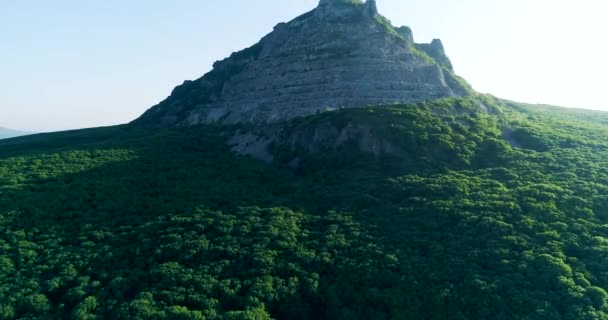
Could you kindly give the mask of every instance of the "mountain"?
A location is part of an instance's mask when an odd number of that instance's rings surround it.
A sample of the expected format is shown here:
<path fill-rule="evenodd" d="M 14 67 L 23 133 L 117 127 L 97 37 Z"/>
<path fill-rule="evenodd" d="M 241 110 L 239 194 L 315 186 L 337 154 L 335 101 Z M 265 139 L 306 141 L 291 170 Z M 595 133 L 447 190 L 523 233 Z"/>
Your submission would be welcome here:
<path fill-rule="evenodd" d="M 0 127 L 0 139 L 3 139 L 16 137 L 29 134 L 29 133 Z"/>
<path fill-rule="evenodd" d="M 285 130 L 324 132 L 335 132 L 340 139 L 318 141 L 317 149 L 272 147 L 273 165 L 231 153 L 225 140 L 243 127 L 208 125 L 174 129 L 157 129 L 123 126 L 30 136 L 0 142 L 0 319 L 90 319 L 417 319 L 602 319 L 608 317 L 608 268 L 605 262 L 608 215 L 608 114 L 532 106 L 483 97 L 492 113 L 479 112 L 479 97 L 445 99 L 415 104 L 345 109 L 292 120 Z M 365 127 L 366 136 L 340 137 L 347 127 Z"/>
<path fill-rule="evenodd" d="M 454 74 L 451 62 L 445 54 L 440 39 L 428 44 L 416 44 L 411 31 L 408 27 L 394 28 L 386 18 L 377 13 L 375 1 L 328 0 L 320 2 L 317 8 L 287 23 L 278 24 L 273 31 L 255 45 L 214 64 L 213 70 L 198 80 L 188 81 L 173 90 L 171 96 L 145 113 L 136 123 L 161 126 L 190 125 L 220 121 L 226 123 L 251 122 L 257 123 L 276 122 L 329 109 L 416 102 L 439 98 L 466 96 L 472 93 L 469 85 Z"/>
<path fill-rule="evenodd" d="M 608 319 L 608 113 L 518 103 L 449 86 L 437 85 L 435 72 L 419 79 L 400 90 L 404 102 L 378 100 L 379 105 L 357 105 L 366 94 L 349 96 L 347 85 L 336 81 L 336 97 L 350 107 L 318 111 L 312 100 L 276 118 L 264 107 L 241 108 L 223 92 L 248 86 L 233 79 L 223 82 L 214 70 L 199 81 L 222 89 L 190 91 L 187 85 L 133 123 L 119 126 L 34 135 L 0 141 L 0 319 L 198 319 L 228 320 L 499 319 Z M 341 18 L 355 14 L 366 31 L 376 25 L 375 2 L 322 1 L 317 9 L 287 24 L 310 23 L 305 29 L 334 21 L 339 28 L 358 28 Z M 449 59 L 427 60 L 449 78 Z M 207 118 L 206 107 L 230 112 L 224 118 Z M 411 95 L 414 87 L 416 92 L 444 92 L 440 97 Z M 213 95 L 214 106 L 196 106 Z M 343 60 L 327 55 L 334 67 Z M 365 82 L 382 81 L 375 76 L 365 76 Z M 408 61 L 415 76 L 418 62 Z M 348 44 L 341 32 L 336 41 Z M 280 81 L 299 79 L 294 74 Z"/>

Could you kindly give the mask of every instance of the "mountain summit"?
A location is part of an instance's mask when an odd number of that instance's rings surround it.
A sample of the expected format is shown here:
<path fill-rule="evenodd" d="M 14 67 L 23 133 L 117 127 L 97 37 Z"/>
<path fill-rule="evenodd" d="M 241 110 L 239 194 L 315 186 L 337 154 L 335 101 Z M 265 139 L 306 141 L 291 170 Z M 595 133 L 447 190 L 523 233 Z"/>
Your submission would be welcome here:
<path fill-rule="evenodd" d="M 287 23 L 279 23 L 273 31 L 256 44 L 214 64 L 213 70 L 197 80 L 188 81 L 174 89 L 169 97 L 146 112 L 136 123 L 157 126 L 186 126 L 212 122 L 235 123 L 243 122 L 268 123 L 313 114 L 321 110 L 416 102 L 439 98 L 470 95 L 471 90 L 467 83 L 456 76 L 440 40 L 434 40 L 429 44 L 415 44 L 411 29 L 407 27 L 393 27 L 387 19 L 378 13 L 375 1 L 321 0 L 317 7 Z"/>

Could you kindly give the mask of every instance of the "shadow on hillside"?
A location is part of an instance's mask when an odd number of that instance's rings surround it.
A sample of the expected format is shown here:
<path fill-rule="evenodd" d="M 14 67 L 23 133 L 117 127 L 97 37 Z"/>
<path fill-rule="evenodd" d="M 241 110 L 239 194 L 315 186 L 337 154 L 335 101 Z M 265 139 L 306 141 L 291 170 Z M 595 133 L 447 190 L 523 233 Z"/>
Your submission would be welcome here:
<path fill-rule="evenodd" d="M 335 318 L 337 313 L 358 314 L 352 302 L 376 296 L 378 309 L 403 306 L 412 295 L 420 299 L 431 299 L 435 291 L 428 289 L 449 282 L 458 283 L 472 268 L 460 253 L 486 246 L 470 236 L 466 239 L 457 227 L 461 218 L 434 209 L 412 210 L 400 190 L 390 190 L 387 177 L 368 170 L 328 170 L 299 175 L 289 170 L 232 154 L 224 144 L 222 135 L 212 128 L 168 131 L 142 132 L 117 127 L 56 136 L 52 139 L 24 140 L 20 146 L 0 146 L 0 161 L 12 161 L 18 158 L 49 161 L 22 184 L 13 187 L 1 186 L 0 203 L 4 240 L 11 245 L 22 270 L 45 270 L 32 277 L 56 307 L 64 302 L 67 313 L 82 300 L 67 301 L 78 287 L 90 294 L 105 294 L 122 301 L 130 301 L 165 277 L 173 285 L 189 272 L 214 272 L 198 254 L 206 250 L 206 241 L 224 241 L 221 250 L 212 251 L 212 263 L 229 263 L 222 267 L 228 279 L 242 277 L 266 270 L 285 279 L 302 276 L 292 268 L 301 269 L 304 274 L 314 273 L 321 277 L 320 291 L 303 302 L 314 306 L 308 311 L 314 319 Z M 162 263 L 177 262 L 190 268 L 172 276 L 155 273 Z M 198 304 L 162 296 L 170 293 L 161 293 L 162 302 L 201 308 Z M 222 308 L 229 310 L 243 303 L 233 297 L 222 297 Z M 291 214 L 272 216 L 275 209 L 299 212 L 295 220 L 284 219 Z M 429 268 L 441 269 L 448 259 L 453 273 L 429 273 Z M 274 317 L 295 312 L 271 305 Z M 280 263 L 258 266 L 274 254 Z M 242 207 L 275 208 L 268 211 L 242 210 Z M 252 246 L 245 253 L 231 250 L 240 246 Z M 22 259 L 22 252 L 33 251 L 32 258 Z M 239 266 L 257 266 L 249 270 L 232 270 Z M 291 239 L 293 247 L 283 248 L 286 239 Z M 214 211 L 208 216 L 200 213 L 201 208 Z M 343 302 L 325 302 L 328 295 Z M 331 303 L 341 311 L 328 312 Z M 280 246 L 259 253 L 264 246 Z M 300 291 L 284 299 L 297 299 Z M 79 140 L 70 147 L 68 142 L 75 137 Z M 79 276 L 68 277 L 74 268 Z M 252 226 L 242 225 L 241 221 L 251 221 Z M 0 183 L 9 184 L 12 179 L 3 179 Z M 294 261 L 298 262 L 296 268 L 288 264 Z M 225 218 L 219 212 L 227 213 L 231 218 Z M 8 176 L 22 174 L 9 171 Z M 426 309 L 430 304 L 417 304 Z"/>
<path fill-rule="evenodd" d="M 70 146 L 74 133 L 26 139 L 18 143 L 0 145 L 0 161 L 13 164 L 14 172 L 5 172 L 0 184 L 0 214 L 2 219 L 3 239 L 13 247 L 14 259 L 35 283 L 40 283 L 40 289 L 56 307 L 64 303 L 67 314 L 79 301 L 65 303 L 81 280 L 86 278 L 89 294 L 97 294 L 100 290 L 116 290 L 113 297 L 130 302 L 149 284 L 152 269 L 158 267 L 153 257 L 160 248 L 162 241 L 154 236 L 168 231 L 163 228 L 175 228 L 172 218 L 188 219 L 204 208 L 233 215 L 248 214 L 242 207 L 279 208 L 300 212 L 300 226 L 285 225 L 279 220 L 268 220 L 269 227 L 273 223 L 300 238 L 312 237 L 308 240 L 317 243 L 327 233 L 351 243 L 358 241 L 357 248 L 374 247 L 375 241 L 369 231 L 378 227 L 355 220 L 353 226 L 343 217 L 336 217 L 329 210 L 367 210 L 375 204 L 381 209 L 381 201 L 361 191 L 369 189 L 370 178 L 355 179 L 339 175 L 297 176 L 291 171 L 230 153 L 216 131 L 198 130 L 123 135 L 123 128 L 111 128 L 112 132 L 96 131 L 75 133 L 79 140 Z M 173 252 L 163 260 L 193 263 L 184 249 L 164 248 L 165 252 Z M 243 229 L 227 240 L 226 249 L 248 243 L 252 240 L 237 235 L 248 231 Z M 336 262 L 342 271 L 330 271 L 335 267 L 324 262 L 317 272 L 330 274 L 329 280 L 347 268 Z M 351 248 L 336 239 L 341 249 L 332 249 L 331 254 L 346 256 Z M 266 235 L 271 230 L 263 230 L 266 217 L 262 213 L 257 220 L 262 221 L 258 235 Z M 185 227 L 171 231 L 175 239 L 187 236 Z M 320 300 L 312 303 L 316 305 L 311 312 L 321 319 Z M 214 257 L 218 262 L 229 258 L 225 253 L 217 253 Z M 29 259 L 20 260 L 22 250 L 33 252 Z M 19 184 L 11 185 L 14 176 L 26 176 Z M 224 299 L 228 310 L 238 304 L 230 299 Z M 262 238 L 260 244 L 273 245 L 277 240 Z M 118 274 L 108 275 L 107 264 L 118 270 Z M 36 266 L 43 272 L 35 276 L 29 273 Z M 212 223 L 207 231 L 197 231 L 202 235 L 214 232 Z M 382 259 L 371 255 L 349 259 Z M 75 268 L 80 277 L 66 277 Z M 186 240 L 174 240 L 176 245 L 188 245 Z M 36 167 L 23 166 L 35 162 L 43 164 Z M 352 230 L 341 234 L 333 235 L 338 230 Z M 273 313 L 290 313 L 276 309 Z M 235 278 L 240 275 L 234 271 L 230 271 Z M 123 277 L 119 284 L 111 282 Z M 329 240 L 318 247 L 328 246 Z M 373 263 L 362 261 L 356 265 Z M 229 226 L 216 226 L 222 230 Z M 97 280 L 97 287 L 90 287 Z"/>

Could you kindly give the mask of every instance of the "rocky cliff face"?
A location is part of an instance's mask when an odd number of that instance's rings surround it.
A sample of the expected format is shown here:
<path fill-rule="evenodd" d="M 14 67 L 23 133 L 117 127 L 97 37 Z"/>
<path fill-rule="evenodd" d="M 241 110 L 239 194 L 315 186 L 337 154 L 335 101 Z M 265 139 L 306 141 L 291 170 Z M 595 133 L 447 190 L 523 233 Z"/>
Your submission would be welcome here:
<path fill-rule="evenodd" d="M 429 44 L 415 44 L 409 27 L 394 28 L 386 18 L 378 14 L 375 1 L 321 0 L 317 8 L 287 23 L 278 24 L 273 31 L 252 47 L 233 54 L 229 58 L 215 63 L 213 70 L 198 80 L 188 81 L 176 88 L 166 100 L 148 110 L 136 123 L 151 125 L 174 126 L 216 122 L 231 123 L 245 122 L 268 123 L 316 113 L 322 110 L 415 102 L 446 97 L 464 96 L 472 93 L 467 84 L 453 73 L 452 65 L 438 39 Z"/>

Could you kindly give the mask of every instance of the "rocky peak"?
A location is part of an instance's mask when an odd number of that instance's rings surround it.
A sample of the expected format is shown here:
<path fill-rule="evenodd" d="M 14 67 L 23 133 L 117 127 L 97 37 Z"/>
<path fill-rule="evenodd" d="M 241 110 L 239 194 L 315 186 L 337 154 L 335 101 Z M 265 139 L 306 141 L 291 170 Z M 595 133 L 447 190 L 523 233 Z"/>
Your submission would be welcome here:
<path fill-rule="evenodd" d="M 433 39 L 430 44 L 416 44 L 416 47 L 424 52 L 431 57 L 438 63 L 443 67 L 453 72 L 453 67 L 451 62 L 446 54 L 442 41 L 439 39 Z"/>
<path fill-rule="evenodd" d="M 364 13 L 372 17 L 378 14 L 378 12 L 375 0 L 368 0 L 364 3 L 360 1 L 352 0 L 321 0 L 318 6 L 315 11 L 319 14 L 319 13 L 340 15 L 341 14 L 345 14 L 357 12 L 358 13 Z"/>
<path fill-rule="evenodd" d="M 188 125 L 215 122 L 232 123 L 245 122 L 262 123 L 277 122 L 296 117 L 305 116 L 322 110 L 415 102 L 446 97 L 464 96 L 472 93 L 467 84 L 453 73 L 452 65 L 440 41 L 436 40 L 429 44 L 415 44 L 411 29 L 407 27 L 394 28 L 388 20 L 378 13 L 375 0 L 321 0 L 315 9 L 288 22 L 279 24 L 257 44 L 214 64 L 213 70 L 195 81 L 188 81 L 176 88 L 166 100 L 148 110 L 136 123 L 165 126 Z"/>
<path fill-rule="evenodd" d="M 318 8 L 323 7 L 330 7 L 340 5 L 347 5 L 355 3 L 357 3 L 352 1 L 346 0 L 320 0 L 319 3 Z"/>
<path fill-rule="evenodd" d="M 376 5 L 370 7 L 368 3 L 364 3 L 355 1 L 337 0 L 322 0 L 317 7 L 313 11 L 314 17 L 324 22 L 331 23 L 359 20 L 369 20 L 377 15 L 377 10 L 374 9 Z"/>
<path fill-rule="evenodd" d="M 366 7 L 365 5 L 367 12 L 374 15 L 378 14 L 378 10 L 377 8 L 376 1 L 374 0 L 367 0 L 366 3 Z"/>

